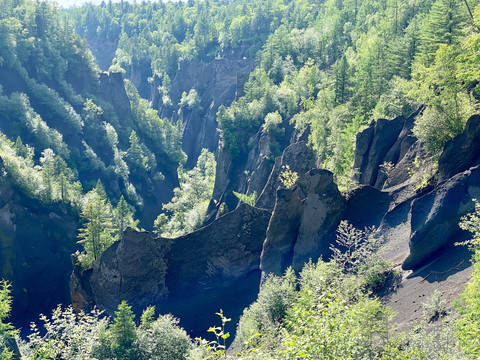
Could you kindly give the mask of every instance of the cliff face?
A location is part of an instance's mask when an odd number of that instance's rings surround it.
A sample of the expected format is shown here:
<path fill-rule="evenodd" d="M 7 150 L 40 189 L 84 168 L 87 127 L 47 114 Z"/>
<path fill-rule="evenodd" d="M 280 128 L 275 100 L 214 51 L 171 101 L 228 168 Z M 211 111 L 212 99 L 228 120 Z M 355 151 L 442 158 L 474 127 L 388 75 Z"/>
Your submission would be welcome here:
<path fill-rule="evenodd" d="M 458 223 L 461 216 L 473 210 L 473 199 L 480 196 L 480 173 L 476 153 L 469 144 L 479 144 L 477 117 L 470 119 L 465 132 L 447 144 L 437 173 L 429 158 L 411 132 L 414 116 L 374 123 L 357 137 L 356 166 L 360 170 L 357 176 L 360 186 L 347 194 L 340 194 L 330 172 L 316 168 L 315 156 L 303 141 L 294 142 L 276 159 L 267 177 L 265 169 L 261 170 L 268 153 L 260 135 L 250 154 L 256 153 L 239 167 L 256 168 L 239 180 L 231 177 L 240 163 L 233 164 L 228 155 L 220 151 L 214 205 L 227 200 L 226 189 L 243 184 L 243 189 L 256 189 L 261 194 L 257 201 L 265 210 L 242 205 L 224 216 L 215 212 L 210 224 L 196 232 L 174 240 L 154 239 L 147 233 L 126 232 L 124 239 L 107 250 L 94 267 L 90 280 L 92 301 L 111 313 L 122 298 L 129 300 L 138 311 L 149 304 L 157 304 L 159 310 L 171 312 L 180 317 L 187 329 L 198 333 L 215 320 L 202 315 L 220 307 L 236 320 L 242 308 L 254 299 L 260 282 L 260 273 L 281 275 L 289 265 L 298 271 L 306 261 L 327 258 L 339 222 L 346 219 L 356 227 L 376 226 L 385 240 L 381 256 L 404 268 L 402 283 L 385 300 L 397 313 L 397 323 L 406 324 L 419 317 L 421 302 L 416 298 L 431 295 L 436 288 L 444 291 L 447 300 L 456 296 L 467 280 L 471 270 L 468 250 L 453 244 L 469 236 L 459 230 Z M 300 174 L 296 186 L 290 189 L 283 188 L 278 178 L 282 163 Z M 455 169 L 445 158 L 452 148 L 468 152 Z M 438 173 L 452 175 L 445 179 L 436 177 Z M 388 171 L 379 165 L 389 163 Z M 77 273 L 74 283 L 81 283 Z"/>
<path fill-rule="evenodd" d="M 161 84 L 158 78 L 154 79 L 150 93 L 150 98 L 154 107 L 158 109 L 160 116 L 167 118 L 173 123 L 181 120 L 183 131 L 182 147 L 188 158 L 186 167 L 190 168 L 194 166 L 203 147 L 212 152 L 216 152 L 218 148 L 219 136 L 216 114 L 221 105 L 228 107 L 235 99 L 243 95 L 243 88 L 249 74 L 254 68 L 254 60 L 246 57 L 247 49 L 239 48 L 235 52 L 226 55 L 220 59 L 216 59 L 208 63 L 193 60 L 180 63 L 180 67 L 172 80 L 171 87 L 168 95 L 170 102 L 165 104 L 163 94 L 157 90 Z M 181 108 L 179 104 L 184 92 L 188 94 L 191 89 L 196 90 L 201 102 L 193 109 L 187 107 Z"/>
<path fill-rule="evenodd" d="M 107 249 L 94 265 L 93 270 L 85 273 L 76 272 L 72 274 L 72 298 L 77 299 L 76 306 L 86 309 L 94 303 L 112 316 L 121 300 L 127 300 L 139 313 L 148 305 L 154 304 L 161 313 L 171 312 L 181 318 L 183 327 L 199 335 L 215 322 L 214 315 L 221 308 L 230 315 L 238 317 L 246 306 L 255 299 L 260 279 L 259 261 L 269 217 L 268 211 L 243 205 L 234 211 L 223 216 L 213 223 L 193 233 L 174 239 L 152 238 L 148 232 L 138 232 L 128 229 L 125 233 L 123 239 Z M 86 282 L 90 288 L 85 288 Z"/>
<path fill-rule="evenodd" d="M 79 225 L 77 218 L 68 212 L 65 206 L 58 204 L 46 206 L 25 196 L 15 188 L 3 182 L 0 186 L 0 278 L 9 279 L 13 284 L 12 296 L 16 300 L 13 304 L 12 317 L 15 327 L 28 329 L 30 321 L 37 321 L 39 313 L 48 313 L 60 303 L 70 304 L 69 285 L 69 274 L 71 270 L 70 254 L 77 250 L 76 237 L 76 231 Z"/>

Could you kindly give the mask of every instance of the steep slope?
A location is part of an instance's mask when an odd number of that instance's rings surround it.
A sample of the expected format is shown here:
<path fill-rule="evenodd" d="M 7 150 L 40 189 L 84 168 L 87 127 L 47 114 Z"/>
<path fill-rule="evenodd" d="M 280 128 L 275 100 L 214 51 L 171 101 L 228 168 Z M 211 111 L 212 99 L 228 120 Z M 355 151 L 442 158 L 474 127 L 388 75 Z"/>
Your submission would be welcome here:
<path fill-rule="evenodd" d="M 2 35 L 0 45 L 0 141 L 2 212 L 0 266 L 0 278 L 12 281 L 15 301 L 13 309 L 13 323 L 24 328 L 42 312 L 47 313 L 59 303 L 69 304 L 68 275 L 72 270 L 71 254 L 79 249 L 77 231 L 82 224 L 79 216 L 86 201 L 84 194 L 93 188 L 99 180 L 103 183 L 109 200 L 115 205 L 123 195 L 143 226 L 150 229 L 163 204 L 169 201 L 178 182 L 176 170 L 185 157 L 178 140 L 180 135 L 175 127 L 159 118 L 147 101 L 139 97 L 134 86 L 124 80 L 120 72 L 100 73 L 90 52 L 52 4 L 26 0 L 13 2 L 0 1 L 0 27 Z"/>
<path fill-rule="evenodd" d="M 452 300 L 463 287 L 471 272 L 469 251 L 464 247 L 455 247 L 454 243 L 466 239 L 468 234 L 462 233 L 458 226 L 459 218 L 473 210 L 473 199 L 477 197 L 480 186 L 478 166 L 462 172 L 465 163 L 459 165 L 455 175 L 441 181 L 436 179 L 436 172 L 428 172 L 432 161 L 430 157 L 426 157 L 421 145 L 412 135 L 410 125 L 418 112 L 408 118 L 400 117 L 391 121 L 380 120 L 358 135 L 356 156 L 359 166 L 377 171 L 376 178 L 386 176 L 380 182 L 370 176 L 362 178 L 366 182 L 347 194 L 341 194 L 334 183 L 332 174 L 326 170 L 314 169 L 303 173 L 294 188 L 286 189 L 278 182 L 274 207 L 264 211 L 243 204 L 232 212 L 219 217 L 206 227 L 194 233 L 170 242 L 164 239 L 151 239 L 148 235 L 129 232 L 127 238 L 105 253 L 94 267 L 90 282 L 97 305 L 112 311 L 122 298 L 127 297 L 138 310 L 150 303 L 160 304 L 160 308 L 186 318 L 185 324 L 196 333 L 202 330 L 203 320 L 195 326 L 190 313 L 193 308 L 211 309 L 216 306 L 231 310 L 234 318 L 239 315 L 237 304 L 246 305 L 258 290 L 260 278 L 247 275 L 257 273 L 281 275 L 291 265 L 298 272 L 309 259 L 328 258 L 338 223 L 345 219 L 358 228 L 376 226 L 384 239 L 381 254 L 385 259 L 403 267 L 402 280 L 383 300 L 397 312 L 396 322 L 404 327 L 419 319 L 422 298 L 431 296 L 435 289 L 443 291 L 445 299 Z M 152 249 L 165 249 L 162 257 L 154 256 L 161 264 L 152 263 L 152 270 L 134 285 L 136 290 L 129 292 L 130 279 L 136 279 L 136 270 L 120 269 L 120 264 L 136 252 L 132 249 L 123 257 L 119 249 L 136 236 L 146 237 L 141 241 L 154 247 L 146 253 L 155 253 Z M 311 150 L 302 143 L 297 143 L 286 149 L 279 161 L 300 171 L 298 158 L 304 158 Z M 480 140 L 473 129 L 477 118 L 472 116 L 466 131 L 446 145 L 445 152 L 452 151 L 452 146 L 466 148 L 466 141 L 473 142 Z M 248 296 L 232 305 L 232 293 L 223 291 L 233 284 Z M 390 171 L 382 176 L 380 166 L 387 160 L 392 163 Z M 405 169 L 414 167 L 423 158 L 422 167 L 405 175 Z M 256 243 L 255 250 L 249 250 L 245 237 Z M 149 296 L 136 296 L 145 285 Z M 376 144 L 385 144 L 385 138 L 390 138 L 389 145 L 378 148 Z M 292 147 L 296 148 L 294 158 L 288 155 Z M 106 298 L 102 295 L 105 291 L 109 294 L 121 294 Z M 278 176 L 274 168 L 269 179 Z M 194 293 L 185 296 L 187 287 Z M 119 278 L 124 285 L 118 290 Z M 261 217 L 262 225 L 254 225 Z M 179 306 L 171 306 L 173 298 Z M 245 213 L 253 213 L 245 219 Z M 439 172 L 445 171 L 441 165 Z M 192 241 L 197 245 L 189 246 Z M 147 286 L 151 282 L 156 286 Z"/>

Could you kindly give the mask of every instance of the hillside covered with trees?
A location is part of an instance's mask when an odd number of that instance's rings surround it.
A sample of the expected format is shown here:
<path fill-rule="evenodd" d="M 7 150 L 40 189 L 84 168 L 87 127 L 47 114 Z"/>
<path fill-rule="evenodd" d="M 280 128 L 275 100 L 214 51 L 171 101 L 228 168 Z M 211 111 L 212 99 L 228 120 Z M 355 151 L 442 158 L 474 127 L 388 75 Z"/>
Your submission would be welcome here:
<path fill-rule="evenodd" d="M 110 359 L 202 359 L 226 357 L 252 359 L 474 359 L 479 356 L 478 265 L 479 221 L 477 171 L 480 159 L 479 136 L 480 1 L 474 0 L 195 0 L 168 2 L 104 2 L 63 9 L 52 1 L 0 0 L 0 279 L 0 359 Z M 470 281 L 453 307 L 439 291 L 424 299 L 421 320 L 397 332 L 390 298 L 415 275 L 473 235 L 467 244 L 474 253 L 471 267 L 468 250 L 459 264 L 431 273 L 474 271 Z M 204 334 L 214 309 L 220 309 L 218 321 Z M 41 324 L 26 328 L 42 311 Z M 229 304 L 227 298 L 236 291 L 244 293 Z M 9 314 L 22 337 L 8 321 Z"/>

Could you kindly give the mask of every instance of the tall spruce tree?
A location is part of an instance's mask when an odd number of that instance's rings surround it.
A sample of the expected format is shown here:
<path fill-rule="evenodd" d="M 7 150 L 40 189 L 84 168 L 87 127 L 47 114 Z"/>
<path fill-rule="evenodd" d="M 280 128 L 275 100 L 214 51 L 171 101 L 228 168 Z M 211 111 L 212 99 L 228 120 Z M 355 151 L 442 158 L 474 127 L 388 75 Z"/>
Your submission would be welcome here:
<path fill-rule="evenodd" d="M 104 250 L 114 242 L 117 238 L 117 230 L 113 220 L 112 210 L 111 205 L 107 199 L 104 187 L 99 181 L 96 188 L 86 194 L 86 202 L 82 211 L 81 216 L 85 223 L 84 227 L 79 230 L 79 239 L 78 243 L 83 245 L 85 252 L 79 255 L 79 260 L 84 268 L 90 268 L 95 260 L 102 254 Z"/>
<path fill-rule="evenodd" d="M 113 213 L 114 217 L 114 221 L 117 229 L 117 234 L 118 238 L 123 238 L 123 233 L 127 227 L 137 228 L 139 220 L 134 220 L 133 214 L 128 205 L 128 204 L 122 195 Z"/>
<path fill-rule="evenodd" d="M 463 27 L 467 16 L 465 7 L 460 0 L 437 0 L 433 5 L 428 15 L 422 24 L 421 37 L 421 42 L 419 58 L 420 62 L 428 66 L 433 63 L 435 56 L 437 50 L 441 44 L 450 45 L 454 44 L 463 34 Z"/>

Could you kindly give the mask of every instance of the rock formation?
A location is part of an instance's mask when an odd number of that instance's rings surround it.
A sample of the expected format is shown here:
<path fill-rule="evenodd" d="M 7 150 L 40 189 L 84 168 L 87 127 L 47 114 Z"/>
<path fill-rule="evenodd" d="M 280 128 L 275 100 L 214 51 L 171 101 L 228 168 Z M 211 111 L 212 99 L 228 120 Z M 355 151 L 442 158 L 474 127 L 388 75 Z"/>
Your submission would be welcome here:
<path fill-rule="evenodd" d="M 270 214 L 265 210 L 253 208 L 247 205 L 242 205 L 234 211 L 221 217 L 213 223 L 195 232 L 175 239 L 153 238 L 146 232 L 137 232 L 131 229 L 127 229 L 122 239 L 113 245 L 94 263 L 93 272 L 88 282 L 91 286 L 91 294 L 97 306 L 112 315 L 121 301 L 126 299 L 138 313 L 148 305 L 156 305 L 161 312 L 171 312 L 182 319 L 182 324 L 191 330 L 200 333 L 211 325 L 210 318 L 221 307 L 230 314 L 239 314 L 255 297 L 258 290 L 260 254 Z M 78 286 L 90 274 L 77 272 L 72 275 L 72 298 L 80 299 L 76 304 L 90 306 L 89 290 Z M 204 313 L 209 315 L 202 320 L 196 317 Z M 216 297 L 217 302 L 204 300 Z M 253 280 L 256 286 L 246 286 Z"/>
<path fill-rule="evenodd" d="M 355 164 L 361 173 L 357 178 L 362 185 L 344 195 L 339 192 L 331 172 L 316 168 L 316 157 L 304 142 L 294 142 L 285 149 L 281 157 L 277 157 L 268 177 L 265 163 L 269 158 L 268 137 L 259 133 L 248 159 L 242 163 L 232 163 L 228 153 L 220 151 L 217 169 L 217 181 L 213 204 L 225 203 L 229 190 L 241 188 L 246 192 L 262 188 L 257 204 L 262 209 L 242 205 L 223 216 L 217 213 L 207 226 L 191 234 L 172 240 L 151 238 L 149 234 L 127 231 L 123 239 L 108 249 L 95 265 L 92 275 L 77 273 L 73 283 L 79 304 L 90 304 L 92 299 L 111 314 L 122 299 L 126 299 L 139 311 L 149 304 L 156 304 L 161 312 L 171 312 L 180 317 L 186 329 L 196 332 L 215 321 L 205 316 L 216 311 L 215 306 L 224 308 L 234 319 L 254 299 L 260 282 L 260 272 L 281 275 L 289 265 L 298 271 L 308 259 L 328 258 L 330 245 L 334 242 L 336 229 L 340 220 L 347 220 L 358 228 L 376 226 L 385 239 L 382 257 L 414 271 L 411 276 L 403 279 L 399 292 L 391 296 L 401 305 L 391 304 L 406 322 L 414 318 L 409 291 L 433 292 L 434 287 L 416 279 L 420 275 L 426 277 L 437 272 L 464 282 L 468 275 L 468 253 L 452 248 L 455 242 L 465 238 L 457 225 L 460 217 L 473 210 L 473 198 L 480 198 L 480 166 L 468 169 L 477 163 L 476 151 L 468 150 L 478 142 L 476 118 L 471 119 L 465 132 L 447 144 L 441 160 L 456 147 L 464 152 L 463 161 L 456 169 L 449 169 L 440 161 L 440 172 L 444 174 L 459 173 L 442 181 L 434 182 L 432 161 L 411 132 L 414 116 L 375 123 L 358 136 Z M 284 188 L 278 178 L 283 165 L 289 165 L 300 177 L 293 189 Z M 247 168 L 256 169 L 240 180 L 231 176 Z M 391 162 L 389 172 L 380 172 L 380 164 Z M 457 254 L 449 260 L 444 257 L 447 251 Z M 86 282 L 91 285 L 91 291 L 82 286 Z M 421 160 L 421 168 L 416 165 Z"/>
<path fill-rule="evenodd" d="M 60 303 L 69 304 L 70 300 L 68 282 L 71 269 L 70 254 L 76 251 L 76 231 L 79 225 L 75 216 L 69 213 L 66 207 L 60 204 L 46 206 L 35 200 L 29 198 L 15 188 L 3 183 L 0 187 L 0 278 L 8 279 L 13 283 L 12 294 L 15 300 L 11 316 L 17 327 L 28 328 L 30 322 L 38 319 L 38 313 L 48 313 Z"/>
<path fill-rule="evenodd" d="M 219 136 L 216 114 L 221 105 L 228 106 L 237 98 L 242 95 L 244 85 L 249 73 L 254 69 L 254 62 L 252 58 L 246 56 L 246 49 L 239 48 L 235 53 L 228 54 L 221 59 L 216 59 L 206 63 L 194 60 L 182 62 L 175 76 L 172 80 L 171 89 L 169 93 L 171 104 L 164 104 L 163 99 L 157 88 L 160 84 L 158 77 L 154 80 L 151 92 L 151 100 L 154 106 L 158 109 L 161 116 L 168 118 L 174 123 L 181 121 L 183 125 L 183 149 L 188 157 L 186 167 L 190 168 L 194 166 L 203 148 L 207 148 L 210 152 L 217 152 Z M 193 109 L 180 109 L 179 105 L 183 92 L 188 94 L 191 89 L 195 90 L 200 98 L 200 107 Z"/>

